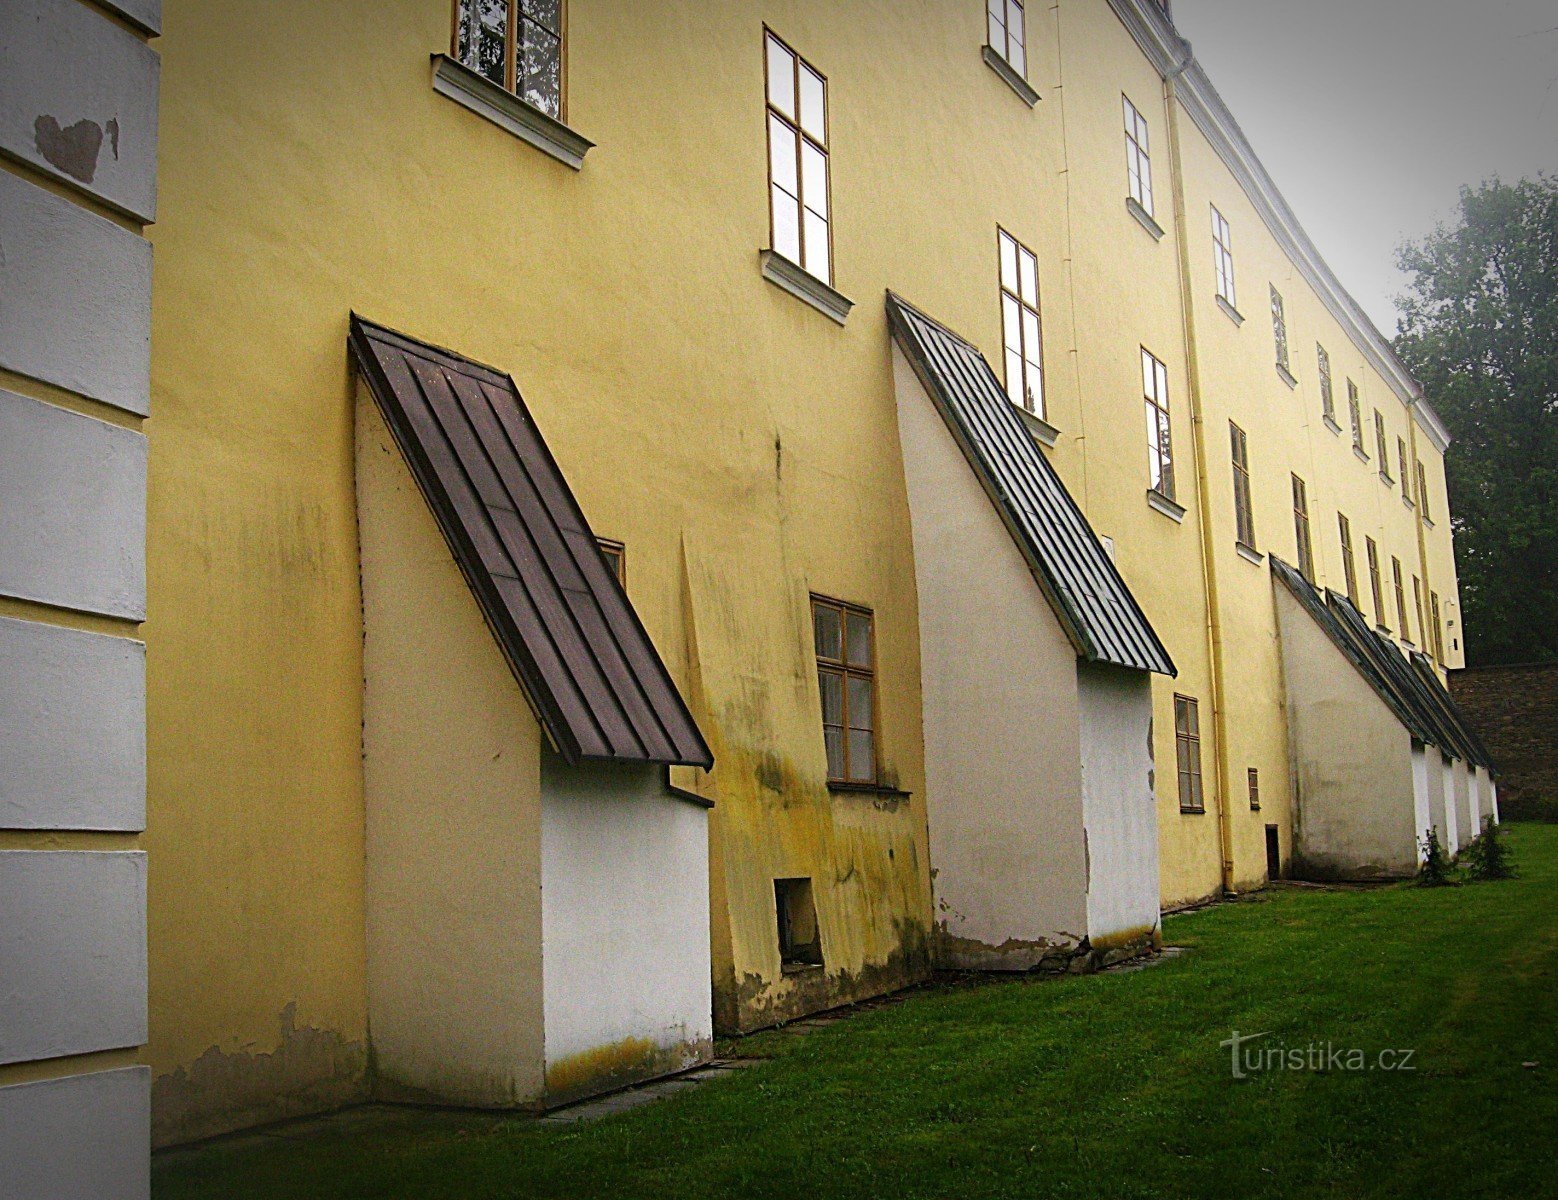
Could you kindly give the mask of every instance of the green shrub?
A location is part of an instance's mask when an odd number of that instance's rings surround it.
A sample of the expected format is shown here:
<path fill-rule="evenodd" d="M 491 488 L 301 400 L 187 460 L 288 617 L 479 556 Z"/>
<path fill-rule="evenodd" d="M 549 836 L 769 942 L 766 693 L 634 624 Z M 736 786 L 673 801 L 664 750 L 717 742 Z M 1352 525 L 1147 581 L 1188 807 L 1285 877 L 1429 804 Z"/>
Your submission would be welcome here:
<path fill-rule="evenodd" d="M 1501 826 L 1490 818 L 1485 821 L 1482 831 L 1462 853 L 1462 861 L 1467 870 L 1468 878 L 1477 881 L 1500 880 L 1514 877 L 1515 872 L 1512 857 L 1501 833 Z"/>
<path fill-rule="evenodd" d="M 1437 830 L 1431 826 L 1426 836 L 1420 841 L 1421 863 L 1416 879 L 1419 886 L 1446 886 L 1451 884 L 1450 871 L 1450 863 L 1438 838 Z"/>

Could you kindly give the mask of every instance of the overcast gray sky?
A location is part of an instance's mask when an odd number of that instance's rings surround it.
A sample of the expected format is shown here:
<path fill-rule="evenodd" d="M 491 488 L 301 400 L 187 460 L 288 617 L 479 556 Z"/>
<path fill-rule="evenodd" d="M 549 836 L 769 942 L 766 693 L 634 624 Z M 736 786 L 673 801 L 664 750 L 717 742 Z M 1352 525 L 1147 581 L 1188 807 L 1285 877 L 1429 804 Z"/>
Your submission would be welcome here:
<path fill-rule="evenodd" d="M 1174 0 L 1174 19 L 1301 221 L 1340 279 L 1388 337 L 1397 329 L 1393 296 L 1405 287 L 1405 277 L 1394 268 L 1394 248 L 1405 238 L 1418 238 L 1451 215 L 1461 185 L 1496 175 L 1510 181 L 1545 170 L 1558 174 L 1558 0 L 1225 0 Z"/>

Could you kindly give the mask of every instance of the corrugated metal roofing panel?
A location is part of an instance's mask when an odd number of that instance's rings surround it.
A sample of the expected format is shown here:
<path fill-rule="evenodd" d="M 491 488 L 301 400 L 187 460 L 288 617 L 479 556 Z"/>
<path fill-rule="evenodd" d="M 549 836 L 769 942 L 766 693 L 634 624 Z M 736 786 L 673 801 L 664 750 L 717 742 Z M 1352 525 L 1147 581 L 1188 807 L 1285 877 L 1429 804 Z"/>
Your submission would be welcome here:
<path fill-rule="evenodd" d="M 887 298 L 888 317 L 897 340 L 1024 555 L 1079 655 L 1084 659 L 1173 676 L 1177 673 L 1171 658 L 1073 498 L 1039 448 L 979 350 L 890 292 Z"/>
<path fill-rule="evenodd" d="M 1355 665 L 1417 740 L 1439 747 L 1444 753 L 1492 769 L 1492 760 L 1443 687 L 1431 665 L 1417 655 L 1409 656 L 1373 628 L 1347 597 L 1329 590 L 1323 595 L 1294 568 L 1274 556 L 1270 559 L 1273 571 Z"/>
<path fill-rule="evenodd" d="M 495 636 L 558 751 L 569 761 L 605 759 L 711 767 L 712 755 L 639 619 L 599 550 L 582 512 L 509 376 L 354 317 L 350 335 L 351 350 Z"/>

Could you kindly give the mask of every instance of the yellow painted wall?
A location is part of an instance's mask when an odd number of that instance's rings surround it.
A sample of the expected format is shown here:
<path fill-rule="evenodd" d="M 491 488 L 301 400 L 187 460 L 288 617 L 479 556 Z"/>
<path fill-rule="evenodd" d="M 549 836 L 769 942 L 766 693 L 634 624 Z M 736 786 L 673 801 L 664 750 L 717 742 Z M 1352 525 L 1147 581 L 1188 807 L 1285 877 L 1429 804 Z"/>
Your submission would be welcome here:
<path fill-rule="evenodd" d="M 1163 894 L 1167 903 L 1208 895 L 1221 880 L 1205 573 L 1221 584 L 1229 633 L 1228 756 L 1236 883 L 1263 875 L 1262 823 L 1287 819 L 1270 581 L 1232 553 L 1227 421 L 1235 413 L 1250 432 L 1262 546 L 1291 557 L 1288 463 L 1309 479 L 1317 561 L 1335 583 L 1335 508 L 1353 516 L 1358 554 L 1376 522 L 1384 554 L 1415 555 L 1416 529 L 1400 502 L 1318 423 L 1312 342 L 1331 348 L 1344 415 L 1346 374 L 1355 374 L 1369 406 L 1392 399 L 1297 280 L 1220 163 L 1187 132 L 1183 232 L 1175 224 L 1162 83 L 1102 0 L 1070 0 L 1030 13 L 1030 78 L 1044 98 L 1030 110 L 981 59 L 982 5 L 796 0 L 570 5 L 568 121 L 597 144 L 577 174 L 431 90 L 429 55 L 448 49 L 446 0 L 168 1 L 165 7 L 149 533 L 151 1045 L 162 1137 L 176 1138 L 361 1093 L 365 1044 L 361 645 L 345 319 L 349 309 L 512 372 L 597 533 L 627 543 L 628 592 L 715 746 L 717 770 L 694 785 L 719 801 L 711 820 L 715 981 L 721 1023 L 744 1028 L 912 978 L 923 970 L 929 899 L 914 581 L 882 298 L 888 286 L 1000 358 L 996 225 L 1039 254 L 1054 462 L 1104 535 L 1182 672 L 1154 691 Z M 757 256 L 768 240 L 761 60 L 765 21 L 829 79 L 836 287 L 858 303 L 843 329 L 761 278 Z M 827 793 L 806 596 L 810 589 L 876 609 L 882 766 L 908 801 Z M 1139 361 L 1143 343 L 1168 364 L 1184 524 L 1148 509 Z M 817 989 L 778 974 L 771 878 L 792 872 L 815 878 L 830 982 Z M 1152 121 L 1161 243 L 1126 214 L 1122 89 Z M 1175 796 L 1171 695 L 1176 689 L 1202 699 L 1208 814 L 1181 817 Z M 1208 204 L 1214 196 L 1234 225 L 1245 327 L 1236 331 L 1211 302 Z M 1266 280 L 1284 287 L 1299 391 L 1272 372 Z M 1427 537 L 1428 589 L 1453 593 L 1447 520 Z M 1187 308 L 1201 349 L 1205 429 L 1190 427 Z M 1243 766 L 1260 765 L 1266 811 L 1247 812 Z M 1208 493 L 1193 489 L 1196 436 L 1205 437 Z M 1205 503 L 1214 555 L 1203 564 L 1199 523 Z M 1182 238 L 1191 276 L 1187 305 L 1176 256 Z"/>

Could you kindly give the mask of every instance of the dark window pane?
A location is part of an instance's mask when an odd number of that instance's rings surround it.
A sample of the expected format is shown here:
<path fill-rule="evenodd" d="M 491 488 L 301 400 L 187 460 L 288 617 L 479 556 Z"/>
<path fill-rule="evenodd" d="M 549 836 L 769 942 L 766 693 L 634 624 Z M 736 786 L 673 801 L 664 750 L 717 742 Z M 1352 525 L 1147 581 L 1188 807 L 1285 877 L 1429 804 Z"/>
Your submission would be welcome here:
<path fill-rule="evenodd" d="M 815 651 L 818 657 L 837 661 L 842 659 L 841 648 L 840 614 L 838 609 L 818 604 L 813 605 Z"/>
<path fill-rule="evenodd" d="M 528 18 L 537 22 L 553 34 L 561 36 L 561 0 L 521 0 L 521 12 Z"/>
<path fill-rule="evenodd" d="M 505 69 L 505 42 L 508 19 L 508 0 L 462 0 L 459 11 L 456 58 L 499 86 L 506 86 Z"/>
<path fill-rule="evenodd" d="M 841 677 L 837 672 L 829 670 L 819 670 L 819 682 L 822 704 L 823 719 L 826 724 L 843 725 L 842 691 L 843 685 Z"/>
<path fill-rule="evenodd" d="M 869 730 L 873 728 L 872 684 L 869 679 L 857 676 L 850 676 L 847 681 L 848 695 L 848 714 L 850 727 L 857 730 Z"/>
<path fill-rule="evenodd" d="M 858 782 L 874 782 L 874 741 L 871 731 L 851 730 L 849 734 L 849 779 Z"/>
<path fill-rule="evenodd" d="M 869 616 L 850 612 L 847 616 L 848 644 L 848 661 L 851 665 L 869 667 L 871 663 L 871 625 Z"/>
<path fill-rule="evenodd" d="M 561 112 L 561 42 L 557 36 L 529 19 L 523 21 L 523 43 L 520 71 L 523 85 L 517 91 L 528 103 L 554 117 L 559 117 Z"/>
<path fill-rule="evenodd" d="M 827 771 L 830 779 L 845 779 L 843 730 L 836 727 L 824 727 L 827 762 Z"/>

